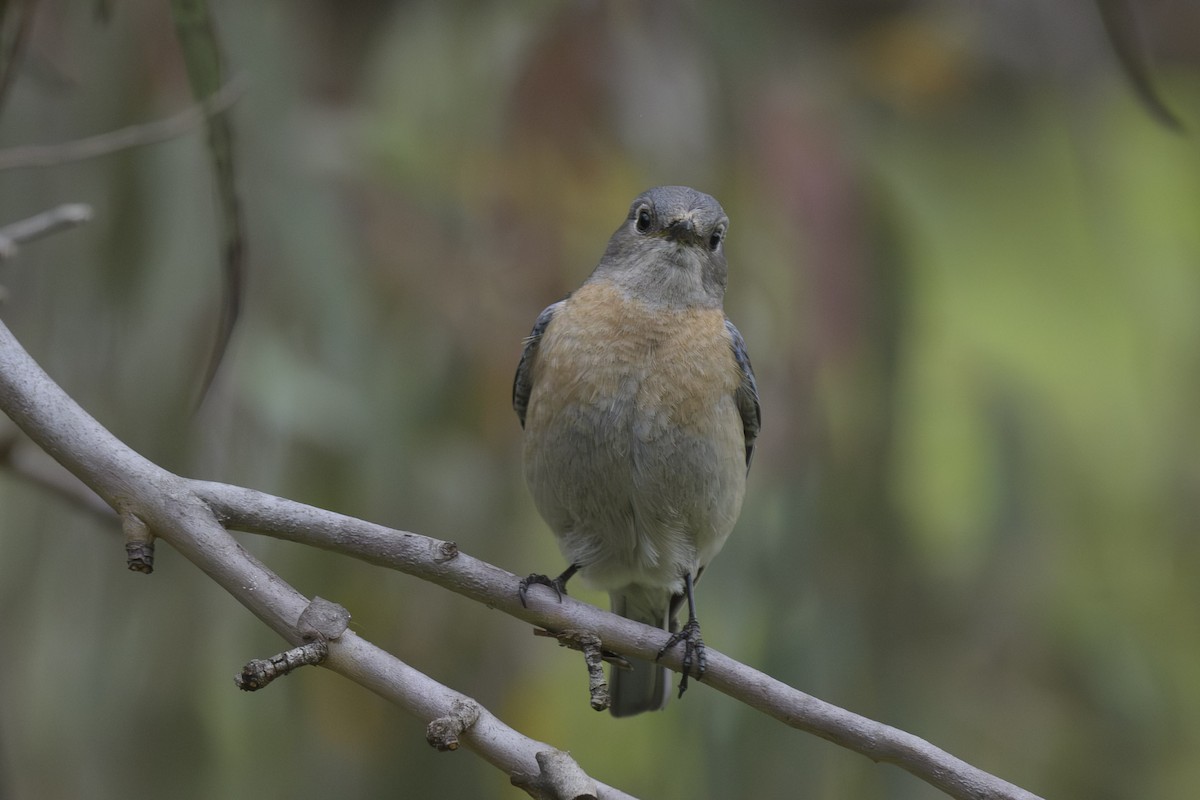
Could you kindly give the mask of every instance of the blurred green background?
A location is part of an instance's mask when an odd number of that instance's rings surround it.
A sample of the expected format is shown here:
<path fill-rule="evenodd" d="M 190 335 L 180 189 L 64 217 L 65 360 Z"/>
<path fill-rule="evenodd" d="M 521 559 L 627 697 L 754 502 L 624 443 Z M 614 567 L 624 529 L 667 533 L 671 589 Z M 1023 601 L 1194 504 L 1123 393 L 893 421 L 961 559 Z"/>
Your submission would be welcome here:
<path fill-rule="evenodd" d="M 1200 146 L 1200 11 L 1188 2 L 1141 3 L 1140 34 L 1164 100 L 1186 125 L 1182 136 L 1156 123 L 1139 103 L 1088 0 L 951 3 L 920 0 L 647 3 L 223 2 L 212 4 L 228 68 L 247 82 L 232 113 L 249 251 L 246 307 L 215 389 L 198 416 L 189 415 L 218 319 L 220 228 L 204 133 L 77 164 L 0 172 L 0 223 L 72 200 L 94 205 L 93 223 L 33 245 L 0 267 L 4 320 L 52 376 L 117 435 L 169 470 L 260 489 L 442 539 L 519 574 L 565 566 L 524 489 L 509 385 L 523 339 L 539 311 L 583 280 L 636 193 L 658 183 L 687 183 L 717 196 L 731 216 L 729 314 L 747 338 L 762 392 L 764 429 L 739 527 L 697 591 L 708 644 L 821 698 L 920 735 L 972 763 L 1049 798 L 1189 797 L 1200 782 Z M 420 724 L 344 679 L 310 669 L 248 696 L 232 685 L 242 662 L 280 650 L 280 641 L 164 544 L 153 577 L 128 573 L 112 526 L 0 471 L 0 796 L 7 798 L 524 797 L 470 752 L 434 753 Z M 345 604 L 359 633 L 488 707 L 524 733 L 570 751 L 593 776 L 643 797 L 941 798 L 908 774 L 779 725 L 700 685 L 664 712 L 620 721 L 589 710 L 581 661 L 516 621 L 408 577 L 285 543 L 241 535 L 244 544 L 300 590 Z M 193 102 L 167 3 L 136 0 L 105 4 L 43 0 L 0 120 L 0 147 L 64 141 L 162 117 Z"/>

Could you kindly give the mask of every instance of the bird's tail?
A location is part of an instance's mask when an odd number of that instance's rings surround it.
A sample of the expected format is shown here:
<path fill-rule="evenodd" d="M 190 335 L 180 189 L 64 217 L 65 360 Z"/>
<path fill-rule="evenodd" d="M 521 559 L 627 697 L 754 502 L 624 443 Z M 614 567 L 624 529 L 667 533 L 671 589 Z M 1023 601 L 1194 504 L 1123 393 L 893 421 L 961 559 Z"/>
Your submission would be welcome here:
<path fill-rule="evenodd" d="M 667 668 L 638 659 L 630 659 L 632 669 L 622 669 L 614 665 L 610 671 L 611 712 L 614 717 L 631 716 L 645 711 L 660 710 L 665 706 L 669 697 L 670 682 Z M 621 616 L 659 628 L 668 629 L 668 610 L 671 598 L 669 591 L 648 589 L 636 586 L 628 586 L 610 594 L 612 612 Z"/>

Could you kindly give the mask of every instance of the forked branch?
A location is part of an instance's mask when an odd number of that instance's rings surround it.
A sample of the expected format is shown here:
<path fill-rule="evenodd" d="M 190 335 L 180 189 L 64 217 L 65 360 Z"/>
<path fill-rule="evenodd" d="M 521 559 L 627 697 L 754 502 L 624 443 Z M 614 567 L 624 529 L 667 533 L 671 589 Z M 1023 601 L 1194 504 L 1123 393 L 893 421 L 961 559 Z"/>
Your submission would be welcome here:
<path fill-rule="evenodd" d="M 25 352 L 7 328 L 0 322 L 0 407 L 31 439 L 106 501 L 134 532 L 165 539 L 293 646 L 306 639 L 302 619 L 311 602 L 241 548 L 228 529 L 257 533 L 342 553 L 413 575 L 548 630 L 577 632 L 622 656 L 653 660 L 669 634 L 564 596 L 560 602 L 549 589 L 530 591 L 527 608 L 518 601 L 518 576 L 460 552 L 455 544 L 389 528 L 241 487 L 182 478 L 155 465 L 118 440 L 71 399 Z M 629 797 L 588 777 L 566 754 L 514 731 L 473 700 L 437 682 L 348 630 L 329 642 L 324 665 L 393 702 L 431 726 L 431 742 L 452 750 L 461 742 L 504 771 L 534 797 Z M 895 764 L 954 797 L 964 800 L 1039 800 L 1035 795 L 974 767 L 914 735 L 852 713 L 804 693 L 710 648 L 703 683 L 785 723 L 882 762 Z M 679 654 L 669 651 L 662 663 L 679 671 Z"/>

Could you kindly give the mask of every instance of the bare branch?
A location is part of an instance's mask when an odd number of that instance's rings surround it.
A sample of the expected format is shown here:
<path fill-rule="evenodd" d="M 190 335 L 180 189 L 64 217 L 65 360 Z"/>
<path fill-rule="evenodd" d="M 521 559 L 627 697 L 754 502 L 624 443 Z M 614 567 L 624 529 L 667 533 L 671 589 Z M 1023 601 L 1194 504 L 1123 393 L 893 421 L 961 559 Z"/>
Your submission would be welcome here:
<path fill-rule="evenodd" d="M 539 800 L 563 797 L 567 797 L 573 800 L 594 800 L 598 795 L 591 781 L 567 753 L 555 750 L 537 753 L 537 762 L 540 768 L 537 774 L 514 776 L 511 782 Z"/>
<path fill-rule="evenodd" d="M 193 484 L 154 465 L 111 435 L 58 387 L 20 346 L 5 325 L 0 322 L 0 408 L 39 445 L 94 490 L 120 514 L 135 514 L 154 534 L 168 542 L 288 642 L 297 645 L 304 640 L 298 624 L 310 601 L 241 548 L 206 502 L 193 489 Z M 459 704 L 476 702 L 443 685 L 348 630 L 331 644 L 324 666 L 352 680 L 427 722 L 448 715 Z M 461 742 L 517 780 L 540 776 L 531 786 L 555 786 L 553 774 L 543 774 L 538 755 L 559 752 L 554 748 L 520 734 L 481 707 L 477 721 L 460 735 Z M 618 790 L 596 783 L 596 796 L 603 798 L 630 798 Z M 536 796 L 575 797 L 565 786 L 561 794 L 541 794 Z"/>
<path fill-rule="evenodd" d="M 307 640 L 305 644 L 266 659 L 255 659 L 249 662 L 235 678 L 236 686 L 245 691 L 255 691 L 303 666 L 315 666 L 324 662 L 329 652 L 328 642 L 340 638 L 347 628 L 350 618 L 349 612 L 339 605 L 315 596 L 297 622 L 297 630 Z"/>
<path fill-rule="evenodd" d="M 385 527 L 244 488 L 180 478 L 150 463 L 113 437 L 65 395 L 25 353 L 6 328 L 0 325 L 0 407 L 45 449 L 122 513 L 134 512 L 273 629 L 295 645 L 301 638 L 295 622 L 308 604 L 302 596 L 242 550 L 224 528 L 229 527 L 333 550 L 414 575 L 530 623 L 556 631 L 582 631 L 598 638 L 605 650 L 653 661 L 669 634 L 546 590 L 529 592 L 525 608 L 518 599 L 518 576 L 459 552 L 455 544 Z M 966 763 L 914 735 L 852 713 L 804 693 L 709 648 L 707 672 L 701 682 L 783 722 L 880 761 L 895 764 L 954 797 L 966 800 L 1037 800 L 1036 796 Z M 325 666 L 360 683 L 425 721 L 454 718 L 456 703 L 473 703 L 348 631 L 332 645 Z M 532 794 L 545 791 L 547 780 L 564 791 L 576 786 L 574 770 L 544 767 L 559 764 L 553 748 L 527 739 L 481 708 L 476 721 L 453 735 L 504 771 Z M 681 670 L 679 654 L 669 651 L 661 663 Z M 603 785 L 599 797 L 621 796 Z M 552 783 L 555 774 L 564 775 L 562 784 Z"/>
<path fill-rule="evenodd" d="M 154 536 L 142 519 L 132 513 L 123 513 L 121 517 L 122 530 L 124 534 L 128 568 L 133 571 L 149 575 L 153 570 L 154 556 Z"/>
<path fill-rule="evenodd" d="M 528 593 L 528 608 L 521 605 L 517 594 L 518 576 L 462 553 L 449 561 L 442 556 L 446 543 L 413 533 L 393 529 L 242 488 L 215 483 L 193 482 L 194 491 L 206 500 L 229 527 L 332 550 L 413 575 L 531 623 L 557 631 L 586 631 L 598 636 L 606 650 L 653 661 L 669 636 L 666 632 L 618 616 L 564 595 L 560 602 L 550 589 Z M 877 761 L 896 764 L 955 798 L 966 800 L 1037 800 L 1033 794 L 974 767 L 914 735 L 855 714 L 801 692 L 709 647 L 707 672 L 701 682 L 795 728 L 805 730 Z M 670 650 L 660 662 L 677 671 L 682 670 L 680 654 Z"/>
<path fill-rule="evenodd" d="M 247 663 L 235 677 L 236 686 L 244 691 L 256 691 L 265 687 L 276 679 L 284 676 L 304 666 L 314 666 L 323 663 L 328 655 L 328 644 L 323 640 L 315 640 L 283 652 L 266 659 L 254 659 Z"/>
<path fill-rule="evenodd" d="M 71 141 L 53 144 L 19 146 L 0 150 L 0 170 L 51 167 L 107 155 L 124 150 L 158 143 L 178 137 L 200 128 L 208 117 L 226 111 L 244 92 L 243 82 L 236 78 L 206 100 L 165 118 L 135 125 Z"/>
<path fill-rule="evenodd" d="M 62 205 L 0 228 L 0 261 L 8 259 L 16 255 L 20 244 L 37 239 L 86 222 L 92 218 L 92 210 L 90 206 L 76 203 Z"/>
<path fill-rule="evenodd" d="M 431 721 L 427 727 L 426 737 L 431 746 L 442 751 L 449 751 L 456 750 L 459 745 L 459 735 L 468 730 L 479 720 L 479 709 L 477 705 L 464 703 L 456 706 L 449 715 Z"/>
<path fill-rule="evenodd" d="M 0 438 L 0 466 L 5 467 L 13 475 L 32 485 L 53 493 L 77 508 L 112 522 L 119 521 L 111 507 L 83 483 L 78 480 L 45 453 L 25 440 L 14 429 L 10 434 Z"/>
<path fill-rule="evenodd" d="M 37 0 L 27 0 L 22 3 L 4 4 L 1 8 L 8 12 L 0 17 L 0 23 L 5 23 L 10 30 L 0 30 L 0 106 L 4 105 L 8 98 L 27 45 L 37 6 Z"/>

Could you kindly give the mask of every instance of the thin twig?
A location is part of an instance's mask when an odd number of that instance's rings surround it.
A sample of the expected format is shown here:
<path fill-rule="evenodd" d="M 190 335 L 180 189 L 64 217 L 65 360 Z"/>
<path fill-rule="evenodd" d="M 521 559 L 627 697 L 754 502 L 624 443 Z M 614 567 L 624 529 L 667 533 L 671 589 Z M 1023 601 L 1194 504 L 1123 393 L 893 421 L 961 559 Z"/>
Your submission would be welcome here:
<path fill-rule="evenodd" d="M 36 12 L 37 0 L 27 0 L 21 3 L 3 4 L 8 7 L 4 22 L 16 17 L 12 32 L 3 30 L 0 45 L 0 107 L 4 106 L 9 97 L 23 58 Z"/>
<path fill-rule="evenodd" d="M 92 208 L 85 204 L 73 203 L 62 205 L 0 228 L 0 261 L 11 258 L 18 253 L 20 244 L 37 239 L 86 222 L 92 218 Z"/>
<path fill-rule="evenodd" d="M 105 522 L 115 522 L 119 519 L 110 506 L 94 492 L 42 451 L 24 440 L 18 440 L 19 435 L 15 430 L 10 434 L 0 438 L 0 465 L 13 475 L 29 484 L 50 492 L 79 509 L 93 514 Z"/>
<path fill-rule="evenodd" d="M 128 149 L 163 142 L 199 129 L 207 117 L 224 112 L 244 93 L 243 81 L 236 77 L 208 99 L 173 115 L 158 120 L 129 126 L 100 134 L 62 143 L 39 145 L 25 145 L 0 150 L 0 170 L 52 167 L 106 155 Z"/>
<path fill-rule="evenodd" d="M 244 691 L 251 692 L 264 688 L 277 678 L 285 676 L 304 666 L 318 665 L 326 659 L 328 654 L 328 643 L 323 640 L 315 640 L 275 655 L 267 659 L 254 659 L 248 662 L 235 677 L 235 684 Z"/>

